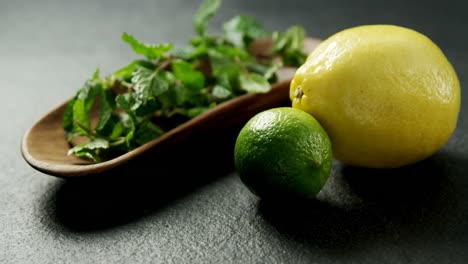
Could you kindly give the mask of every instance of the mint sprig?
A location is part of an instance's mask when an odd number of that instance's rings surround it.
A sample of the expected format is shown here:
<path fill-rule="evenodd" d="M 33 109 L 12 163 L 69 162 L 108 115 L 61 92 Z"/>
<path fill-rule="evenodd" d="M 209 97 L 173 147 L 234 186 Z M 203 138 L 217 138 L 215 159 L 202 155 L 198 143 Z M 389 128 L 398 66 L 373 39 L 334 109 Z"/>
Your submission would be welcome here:
<path fill-rule="evenodd" d="M 65 137 L 72 145 L 68 154 L 100 162 L 125 153 L 162 135 L 169 130 L 211 109 L 221 103 L 246 93 L 268 93 L 271 89 L 271 84 L 276 81 L 276 72 L 282 65 L 299 66 L 304 62 L 306 57 L 302 50 L 305 32 L 301 26 L 293 26 L 285 32 L 267 32 L 255 18 L 241 14 L 226 21 L 222 27 L 223 35 L 212 35 L 207 32 L 209 22 L 221 5 L 221 0 L 205 0 L 198 9 L 193 20 L 196 34 L 185 47 L 174 47 L 172 43 L 148 44 L 127 33 L 123 33 L 122 40 L 130 46 L 136 54 L 141 55 L 145 58 L 135 60 L 108 76 L 100 77 L 97 69 L 68 104 L 63 116 L 63 126 Z M 268 57 L 259 58 L 249 52 L 253 41 L 263 38 L 273 39 L 273 48 Z M 98 107 L 97 120 L 92 120 L 92 113 Z M 76 140 L 84 138 L 88 141 L 81 144 L 74 144 Z"/>

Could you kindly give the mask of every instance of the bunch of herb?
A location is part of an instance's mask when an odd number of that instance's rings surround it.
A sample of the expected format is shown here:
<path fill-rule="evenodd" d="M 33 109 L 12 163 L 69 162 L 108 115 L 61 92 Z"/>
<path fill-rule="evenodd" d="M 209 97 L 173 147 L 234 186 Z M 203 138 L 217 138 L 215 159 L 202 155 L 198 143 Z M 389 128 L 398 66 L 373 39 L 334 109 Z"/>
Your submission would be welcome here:
<path fill-rule="evenodd" d="M 207 25 L 221 4 L 221 0 L 204 0 L 194 17 L 194 28 L 197 35 L 191 39 L 189 47 L 175 48 L 171 43 L 157 44 L 147 44 L 124 32 L 122 39 L 131 46 L 134 52 L 146 58 L 134 61 L 110 75 L 100 78 L 98 69 L 77 93 L 68 105 L 63 117 L 63 125 L 66 139 L 72 146 L 68 154 L 90 159 L 96 162 L 108 159 L 129 151 L 158 137 L 167 131 L 194 117 L 203 113 L 221 103 L 246 93 L 268 93 L 276 79 L 276 72 L 282 65 L 299 66 L 307 59 L 302 50 L 305 33 L 302 27 L 294 26 L 283 32 L 267 32 L 254 18 L 244 15 L 235 16 L 223 24 L 223 35 L 212 35 L 207 33 Z M 273 39 L 273 47 L 270 55 L 260 58 L 248 52 L 256 39 Z M 93 107 L 99 101 L 99 112 L 97 124 L 91 123 L 91 114 Z M 86 139 L 85 143 L 74 145 L 75 138 Z"/>

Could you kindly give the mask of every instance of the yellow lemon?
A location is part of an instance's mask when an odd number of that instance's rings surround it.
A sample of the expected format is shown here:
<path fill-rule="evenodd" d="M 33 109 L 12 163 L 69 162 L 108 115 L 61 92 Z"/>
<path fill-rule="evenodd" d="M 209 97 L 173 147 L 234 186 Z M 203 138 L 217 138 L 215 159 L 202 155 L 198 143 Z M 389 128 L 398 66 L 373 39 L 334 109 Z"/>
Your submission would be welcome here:
<path fill-rule="evenodd" d="M 450 137 L 456 127 L 460 106 L 460 85 L 456 73 L 448 60 L 439 47 L 426 36 L 411 29 L 390 25 L 365 25 L 340 31 L 322 42 L 309 56 L 306 62 L 297 70 L 290 87 L 290 96 L 293 107 L 306 111 L 318 120 L 330 137 L 335 158 L 351 165 L 378 168 L 400 167 L 427 158 L 443 146 Z"/>

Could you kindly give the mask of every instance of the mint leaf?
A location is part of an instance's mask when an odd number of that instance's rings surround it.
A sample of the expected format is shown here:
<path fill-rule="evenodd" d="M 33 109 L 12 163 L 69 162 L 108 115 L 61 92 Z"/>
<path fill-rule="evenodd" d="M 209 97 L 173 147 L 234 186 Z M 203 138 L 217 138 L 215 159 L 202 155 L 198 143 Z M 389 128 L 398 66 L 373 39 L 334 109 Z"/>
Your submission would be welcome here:
<path fill-rule="evenodd" d="M 87 81 L 83 87 L 78 93 L 75 101 L 73 105 L 73 113 L 74 131 L 79 135 L 89 135 L 91 131 L 90 112 L 93 105 L 95 101 L 101 90 L 101 86 L 90 81 Z"/>
<path fill-rule="evenodd" d="M 235 60 L 239 60 L 244 61 L 249 59 L 250 57 L 248 52 L 244 49 L 238 47 L 234 47 L 226 45 L 220 45 L 214 48 L 218 53 L 227 58 L 229 58 Z"/>
<path fill-rule="evenodd" d="M 288 36 L 285 33 L 281 32 L 274 32 L 273 35 L 273 48 L 272 52 L 274 53 L 278 53 L 285 49 L 289 42 L 290 41 Z"/>
<path fill-rule="evenodd" d="M 125 134 L 127 134 L 133 130 L 135 125 L 132 117 L 126 113 L 123 113 L 118 116 L 120 122 L 118 122 L 122 124 L 123 132 Z"/>
<path fill-rule="evenodd" d="M 143 117 L 148 115 L 154 112 L 159 108 L 159 104 L 158 103 L 154 97 L 145 98 L 144 96 L 140 95 L 136 98 L 136 102 L 133 106 L 132 109 L 135 113 L 136 116 Z"/>
<path fill-rule="evenodd" d="M 228 63 L 224 64 L 218 63 L 220 64 L 214 64 L 213 67 L 213 73 L 215 76 L 220 85 L 221 85 L 226 88 L 228 88 L 232 91 L 235 92 L 238 90 L 239 86 L 239 75 L 241 74 L 242 70 L 241 66 L 239 64 L 235 63 Z"/>
<path fill-rule="evenodd" d="M 117 116 L 113 116 L 112 122 L 114 125 L 112 126 L 112 130 L 108 137 L 111 140 L 117 140 L 121 135 L 124 131 L 124 127 L 122 122 L 118 122 L 120 121 Z"/>
<path fill-rule="evenodd" d="M 214 48 L 208 50 L 209 56 L 213 73 L 216 76 L 226 75 L 230 81 L 232 87 L 236 87 L 237 77 L 241 70 L 241 66 L 237 63 L 235 59 L 227 56 L 219 50 Z"/>
<path fill-rule="evenodd" d="M 86 136 L 90 136 L 92 133 L 90 117 L 91 108 L 102 89 L 101 80 L 99 80 L 99 68 L 94 73 L 91 79 L 87 80 L 81 89 L 80 88 L 75 96 L 68 104 L 64 112 L 62 122 L 62 126 L 65 132 L 65 137 L 67 141 L 71 141 L 74 137 L 79 135 Z"/>
<path fill-rule="evenodd" d="M 165 79 L 160 76 L 160 74 L 156 73 L 151 78 L 150 88 L 154 97 L 159 96 L 164 93 L 169 89 L 169 84 Z"/>
<path fill-rule="evenodd" d="M 289 50 L 283 54 L 283 59 L 282 59 L 285 65 L 299 66 L 300 65 L 304 64 L 307 58 L 307 55 L 301 50 Z"/>
<path fill-rule="evenodd" d="M 144 67 L 149 69 L 153 69 L 155 68 L 154 64 L 148 61 L 142 60 L 135 60 L 126 66 L 116 71 L 113 75 L 115 79 L 127 80 L 131 79 L 136 68 L 138 66 Z"/>
<path fill-rule="evenodd" d="M 189 109 L 188 108 L 187 115 L 189 118 L 193 118 L 197 116 L 206 112 L 215 106 L 217 105 L 214 103 L 213 103 L 206 107 L 196 107 Z"/>
<path fill-rule="evenodd" d="M 258 74 L 254 73 L 244 73 L 239 76 L 240 88 L 247 92 L 252 93 L 265 93 L 270 91 L 271 90 L 271 86 L 266 79 L 262 76 Z"/>
<path fill-rule="evenodd" d="M 303 51 L 303 45 L 306 35 L 305 31 L 302 27 L 298 26 L 293 26 L 288 29 L 286 33 L 278 32 L 273 33 L 273 54 L 278 54 L 282 55 L 282 60 L 285 65 L 299 66 L 303 64 L 308 56 Z"/>
<path fill-rule="evenodd" d="M 96 139 L 93 139 L 87 143 L 81 144 L 76 146 L 72 148 L 68 151 L 69 155 L 72 153 L 81 152 L 86 150 L 105 149 L 109 148 L 109 143 L 107 140 L 99 138 L 94 138 Z"/>
<path fill-rule="evenodd" d="M 214 74 L 217 75 L 222 73 L 221 70 L 222 67 L 235 63 L 232 59 L 226 56 L 221 52 L 218 50 L 214 48 L 210 48 L 207 52 L 210 59 L 210 63 Z"/>
<path fill-rule="evenodd" d="M 267 68 L 263 75 L 265 79 L 270 80 L 271 78 L 275 77 L 276 73 L 283 65 L 281 62 L 280 63 L 276 63 Z"/>
<path fill-rule="evenodd" d="M 109 124 L 112 120 L 111 121 L 112 114 L 115 108 L 115 97 L 111 91 L 107 90 L 102 90 L 101 93 L 101 106 L 98 123 L 97 122 L 96 129 L 99 133 L 103 133 L 104 128 Z"/>
<path fill-rule="evenodd" d="M 84 103 L 85 110 L 89 111 L 93 105 L 98 95 L 100 94 L 101 88 L 100 84 L 95 83 L 90 81 L 87 81 L 77 95 L 77 99 L 83 101 Z"/>
<path fill-rule="evenodd" d="M 100 162 L 99 154 L 100 150 L 104 150 L 109 148 L 109 143 L 106 139 L 96 138 L 91 140 L 87 143 L 78 145 L 72 148 L 68 151 L 68 155 L 72 155 L 73 154 L 79 157 L 85 157 L 90 159 L 96 162 Z"/>
<path fill-rule="evenodd" d="M 132 94 L 128 93 L 126 94 L 122 94 L 117 96 L 116 98 L 116 102 L 117 106 L 121 107 L 129 116 L 131 119 L 135 119 L 133 114 L 132 107 L 134 100 Z"/>
<path fill-rule="evenodd" d="M 123 41 L 124 41 L 130 45 L 135 52 L 135 53 L 146 56 L 149 59 L 159 59 L 164 56 L 166 52 L 170 51 L 173 47 L 173 45 L 171 44 L 164 44 L 154 45 L 146 44 L 142 42 L 139 41 L 131 35 L 127 33 L 123 33 L 122 37 Z"/>
<path fill-rule="evenodd" d="M 132 109 L 132 106 L 134 102 L 134 98 L 133 98 L 132 94 L 126 93 L 128 94 L 119 95 L 116 97 L 116 101 L 117 105 L 123 109 L 125 111 L 126 115 L 121 115 L 122 121 L 122 123 L 127 131 L 125 132 L 127 133 L 125 137 L 126 143 L 128 148 L 133 148 L 132 140 L 133 140 L 134 135 L 136 127 L 136 117 Z"/>
<path fill-rule="evenodd" d="M 155 71 L 154 70 L 150 70 L 143 67 L 136 66 L 136 68 L 132 75 L 132 77 L 131 81 L 134 85 L 133 89 L 138 93 L 147 88 L 148 90 L 148 94 L 151 90 L 149 88 L 151 85 L 152 80 L 154 75 L 155 75 Z"/>
<path fill-rule="evenodd" d="M 203 88 L 204 87 L 205 79 L 203 74 L 199 71 L 194 70 L 192 65 L 191 64 L 181 60 L 176 60 L 172 62 L 172 69 L 174 76 L 178 79 L 186 86 L 192 89 L 199 90 Z"/>
<path fill-rule="evenodd" d="M 195 48 L 191 46 L 186 46 L 188 47 L 180 47 L 173 50 L 172 49 L 171 55 L 176 58 L 184 60 L 188 60 L 192 58 L 192 54 L 194 53 L 195 49 Z"/>
<path fill-rule="evenodd" d="M 95 162 L 101 162 L 101 160 L 98 154 L 93 151 L 82 151 L 80 152 L 72 152 L 75 156 L 89 159 Z"/>
<path fill-rule="evenodd" d="M 213 16 L 216 12 L 220 6 L 221 2 L 220 0 L 205 0 L 201 5 L 197 11 L 194 17 L 194 26 L 195 30 L 200 36 L 204 36 L 206 32 L 206 28 L 209 21 Z"/>
<path fill-rule="evenodd" d="M 154 97 L 159 95 L 165 92 L 168 88 L 168 84 L 162 79 L 158 76 L 156 71 L 145 68 L 144 67 L 136 66 L 136 70 L 134 71 L 132 80 L 130 80 L 135 84 L 134 88 L 137 94 L 142 93 L 146 97 L 151 96 L 149 97 Z"/>
<path fill-rule="evenodd" d="M 98 81 L 100 80 L 99 76 L 100 74 L 100 70 L 98 67 L 93 74 L 92 77 L 92 81 Z"/>
<path fill-rule="evenodd" d="M 74 137 L 75 133 L 74 129 L 73 112 L 74 105 L 77 99 L 75 96 L 68 104 L 64 112 L 63 118 L 62 121 L 62 126 L 65 132 L 65 136 L 67 141 L 69 141 Z"/>
<path fill-rule="evenodd" d="M 162 108 L 166 110 L 180 106 L 186 101 L 186 93 L 184 92 L 184 88 L 180 81 L 176 81 L 175 76 L 170 72 L 162 72 L 160 76 L 161 80 L 167 84 L 168 88 L 167 92 L 161 94 L 158 98 L 162 105 Z"/>
<path fill-rule="evenodd" d="M 232 94 L 232 92 L 228 89 L 220 85 L 216 85 L 213 89 L 212 94 L 214 97 L 221 99 L 225 99 L 231 96 Z"/>
<path fill-rule="evenodd" d="M 276 73 L 278 69 L 282 67 L 282 61 L 271 65 L 267 65 L 258 63 L 251 63 L 247 65 L 248 71 L 253 72 L 264 76 L 270 83 L 276 81 Z"/>
<path fill-rule="evenodd" d="M 76 100 L 73 106 L 73 117 L 74 131 L 75 131 L 77 135 L 90 136 L 90 120 L 89 113 L 86 111 L 83 100 Z"/>
<path fill-rule="evenodd" d="M 289 49 L 294 50 L 302 50 L 305 37 L 306 34 L 304 28 L 303 28 L 299 26 L 291 26 L 293 27 L 289 28 L 286 34 L 290 37 L 289 48 Z"/>
<path fill-rule="evenodd" d="M 142 145 L 160 136 L 164 133 L 164 131 L 156 125 L 149 121 L 146 121 L 140 125 L 138 129 L 135 133 L 135 142 L 140 145 Z"/>
<path fill-rule="evenodd" d="M 253 18 L 249 16 L 244 15 L 236 16 L 223 24 L 223 28 L 226 39 L 236 46 L 241 48 L 248 47 L 254 39 L 269 36 L 269 33 Z"/>
<path fill-rule="evenodd" d="M 135 96 L 135 103 L 132 108 L 138 116 L 143 116 L 151 113 L 157 110 L 159 106 L 155 98 L 168 90 L 168 84 L 162 79 L 158 76 L 156 71 L 138 66 L 137 67 L 133 74 L 132 83 L 134 83 Z"/>
<path fill-rule="evenodd" d="M 133 94 L 128 93 L 126 94 L 118 95 L 116 98 L 116 102 L 117 106 L 123 109 L 126 114 L 127 115 L 121 115 L 122 119 L 121 121 L 126 129 L 130 132 L 135 129 L 136 116 L 135 115 L 132 109 L 135 100 L 134 99 L 132 95 Z"/>
<path fill-rule="evenodd" d="M 217 85 L 221 86 L 225 89 L 232 91 L 232 86 L 228 72 L 222 72 L 222 73 L 217 75 L 216 77 Z M 239 70 L 240 72 L 240 69 L 236 69 Z"/>

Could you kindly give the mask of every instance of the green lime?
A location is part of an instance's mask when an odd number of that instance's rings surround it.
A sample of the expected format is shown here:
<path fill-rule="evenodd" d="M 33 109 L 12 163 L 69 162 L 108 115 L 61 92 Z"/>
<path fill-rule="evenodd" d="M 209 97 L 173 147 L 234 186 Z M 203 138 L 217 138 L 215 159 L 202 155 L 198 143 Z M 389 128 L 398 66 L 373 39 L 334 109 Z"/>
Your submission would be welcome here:
<path fill-rule="evenodd" d="M 301 110 L 289 107 L 280 107 L 271 109 L 258 113 L 247 122 L 238 135 L 235 146 L 235 163 L 236 169 L 243 183 L 255 194 L 260 197 L 276 197 L 282 195 L 306 198 L 314 198 L 324 185 L 330 174 L 333 159 L 330 140 L 327 134 L 315 118 Z"/>

